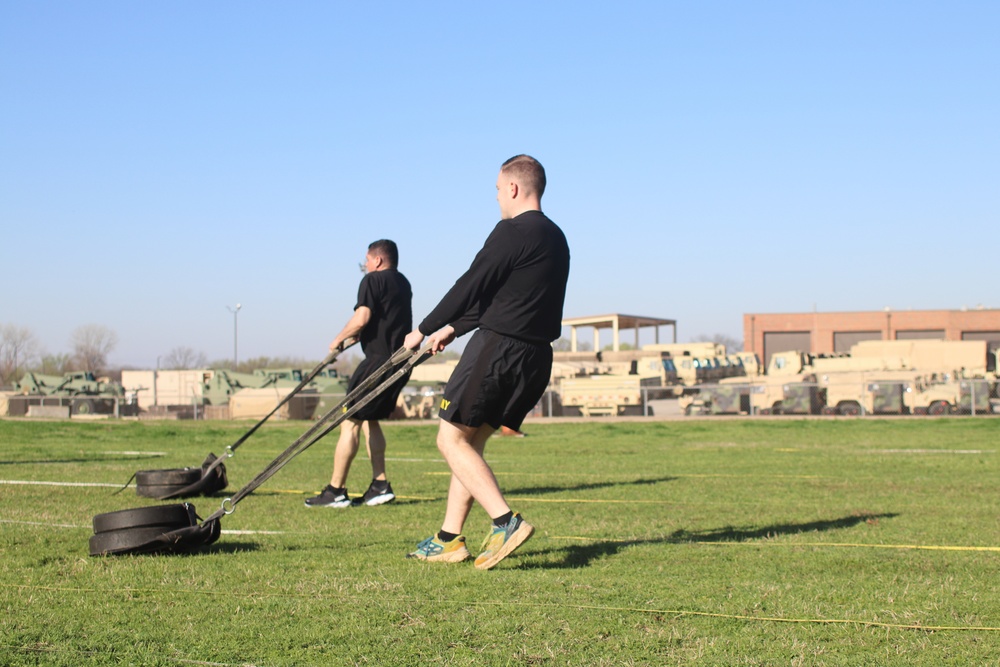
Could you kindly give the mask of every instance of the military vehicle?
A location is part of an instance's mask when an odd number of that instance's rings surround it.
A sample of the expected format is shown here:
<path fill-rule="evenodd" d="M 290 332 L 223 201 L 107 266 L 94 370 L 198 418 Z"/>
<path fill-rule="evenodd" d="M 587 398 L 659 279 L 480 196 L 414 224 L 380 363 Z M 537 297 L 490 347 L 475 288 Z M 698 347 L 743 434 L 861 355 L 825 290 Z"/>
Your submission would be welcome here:
<path fill-rule="evenodd" d="M 974 340 L 952 341 L 932 339 L 918 339 L 914 340 L 872 340 L 856 343 L 850 350 L 851 358 L 881 359 L 884 365 L 898 365 L 927 373 L 960 372 L 972 377 L 986 375 L 988 364 L 988 350 L 986 341 Z"/>
<path fill-rule="evenodd" d="M 576 352 L 556 351 L 553 355 L 553 364 L 549 382 L 549 406 L 554 413 L 574 416 L 587 415 L 640 415 L 647 411 L 643 403 L 643 398 L 667 398 L 679 393 L 681 386 L 674 360 L 670 352 L 644 347 L 639 349 Z"/>
<path fill-rule="evenodd" d="M 643 377 L 635 375 L 599 375 L 561 379 L 559 386 L 559 394 L 563 416 L 636 416 L 644 414 L 644 395 L 648 396 L 650 391 L 655 394 L 649 398 L 656 397 L 656 393 L 665 391 L 657 377 Z"/>
<path fill-rule="evenodd" d="M 916 384 L 910 403 L 912 413 L 938 416 L 950 414 L 989 414 L 994 411 L 990 401 L 991 391 L 989 380 L 982 378 L 961 378 L 945 377 L 938 381 L 929 383 L 922 380 Z"/>
<path fill-rule="evenodd" d="M 751 410 L 751 392 L 763 390 L 763 385 L 753 385 L 744 380 L 743 382 L 729 382 L 700 386 L 697 391 L 682 395 L 678 400 L 678 406 L 684 415 L 717 414 L 749 414 Z"/>
<path fill-rule="evenodd" d="M 910 396 L 920 375 L 912 371 L 846 371 L 842 372 L 818 375 L 819 386 L 824 390 L 824 404 L 821 409 L 821 414 L 853 416 L 863 414 L 908 414 L 910 410 Z"/>
<path fill-rule="evenodd" d="M 8 413 L 12 416 L 24 416 L 31 405 L 60 405 L 70 407 L 70 415 L 106 414 L 131 415 L 137 413 L 137 406 L 134 401 L 129 401 L 121 384 L 110 381 L 106 378 L 97 378 L 91 371 L 75 371 L 66 373 L 61 376 L 26 373 L 15 386 L 15 396 L 11 396 L 8 402 Z"/>
<path fill-rule="evenodd" d="M 728 377 L 740 377 L 748 375 L 747 365 L 742 356 L 736 355 L 738 361 L 734 360 L 734 355 L 728 355 L 724 345 L 711 342 L 693 342 L 687 343 L 653 344 L 642 347 L 643 352 L 658 352 L 669 353 L 676 369 L 679 383 L 688 387 L 710 382 L 715 382 Z M 756 369 L 757 364 L 753 363 L 753 368 Z"/>
<path fill-rule="evenodd" d="M 992 411 L 999 402 L 995 400 L 997 374 L 987 369 L 996 367 L 996 352 L 987 357 L 986 342 L 980 341 L 915 340 L 911 341 L 866 341 L 855 346 L 849 354 L 813 355 L 799 351 L 786 351 L 772 354 L 765 376 L 723 379 L 719 383 L 699 386 L 695 395 L 682 397 L 678 403 L 685 414 L 720 414 L 725 413 L 854 415 L 863 414 L 983 414 Z"/>
<path fill-rule="evenodd" d="M 213 369 L 202 373 L 202 404 L 216 406 L 228 404 L 233 394 L 245 389 L 259 389 L 271 387 L 282 388 L 295 388 L 305 376 L 300 370 L 291 369 L 271 371 L 258 369 L 252 373 L 239 373 L 223 369 Z M 315 393 L 316 388 L 307 388 L 302 391 Z"/>

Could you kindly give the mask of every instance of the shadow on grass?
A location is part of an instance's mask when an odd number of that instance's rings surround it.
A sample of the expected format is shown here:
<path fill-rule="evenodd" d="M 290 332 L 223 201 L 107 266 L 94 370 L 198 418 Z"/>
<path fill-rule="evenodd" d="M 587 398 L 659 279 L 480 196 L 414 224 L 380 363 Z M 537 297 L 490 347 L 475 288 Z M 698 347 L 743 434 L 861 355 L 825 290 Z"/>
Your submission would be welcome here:
<path fill-rule="evenodd" d="M 28 460 L 18 460 L 0 461 L 0 466 L 5 465 L 19 465 L 52 464 L 83 463 L 104 462 L 139 461 L 167 456 L 165 454 L 144 454 L 139 456 L 129 455 L 107 456 L 99 456 L 80 458 L 54 459 Z"/>
<path fill-rule="evenodd" d="M 678 530 L 663 538 L 642 539 L 619 541 L 595 541 L 588 544 L 570 546 L 533 552 L 540 555 L 551 554 L 565 554 L 561 562 L 547 563 L 521 563 L 518 569 L 553 569 L 586 567 L 595 559 L 615 555 L 624 548 L 636 545 L 747 542 L 768 538 L 812 532 L 822 532 L 850 528 L 862 523 L 872 523 L 882 519 L 896 518 L 898 513 L 877 514 L 858 514 L 836 519 L 815 521 L 804 523 L 784 523 L 755 528 L 738 528 L 730 526 L 722 528 L 703 531 Z"/>
<path fill-rule="evenodd" d="M 193 551 L 187 555 L 229 554 L 243 552 L 250 552 L 259 550 L 261 548 L 259 544 L 251 542 L 230 542 L 225 540 L 226 535 L 222 535 L 218 541 Z"/>
<path fill-rule="evenodd" d="M 209 545 L 205 545 L 179 550 L 164 549 L 145 552 L 137 552 L 133 554 L 115 554 L 99 557 L 111 559 L 121 556 L 138 555 L 149 557 L 187 558 L 218 554 L 230 554 L 256 551 L 261 548 L 259 544 L 248 542 L 231 542 L 223 541 L 225 535 L 219 540 Z"/>
<path fill-rule="evenodd" d="M 306 508 L 312 511 L 344 511 L 348 510 L 361 511 L 385 511 L 389 508 L 414 506 L 427 503 L 444 501 L 447 497 L 443 494 L 435 497 L 404 497 L 398 496 L 391 502 L 373 507 L 369 507 L 362 505 L 353 505 L 349 508 L 327 508 L 323 507 L 313 508 Z M 250 495 L 256 497 L 281 497 L 293 499 L 295 503 L 303 503 L 307 499 L 315 495 L 316 491 L 303 491 L 269 490 L 257 489 Z M 224 490 L 215 493 L 213 497 L 223 498 L 234 494 L 235 490 L 231 491 Z M 352 499 L 361 497 L 351 494 Z"/>
<path fill-rule="evenodd" d="M 504 491 L 505 495 L 527 495 L 551 493 L 556 493 L 566 491 L 578 491 L 623 486 L 653 485 L 665 482 L 677 481 L 678 477 L 671 477 L 667 477 L 647 479 L 639 479 L 631 481 L 619 482 L 600 482 L 590 483 L 561 487 L 554 486 L 532 487 L 517 488 Z"/>

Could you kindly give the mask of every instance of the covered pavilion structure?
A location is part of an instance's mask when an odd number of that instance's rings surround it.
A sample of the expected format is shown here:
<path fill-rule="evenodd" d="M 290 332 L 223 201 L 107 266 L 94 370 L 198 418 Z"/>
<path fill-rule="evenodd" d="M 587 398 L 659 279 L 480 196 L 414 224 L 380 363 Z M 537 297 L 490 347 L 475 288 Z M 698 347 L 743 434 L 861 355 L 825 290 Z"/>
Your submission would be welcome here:
<path fill-rule="evenodd" d="M 593 328 L 594 347 L 595 351 L 601 350 L 601 330 L 611 329 L 612 345 L 612 351 L 619 351 L 621 342 L 620 338 L 622 330 L 634 330 L 635 349 L 639 348 L 639 333 L 641 328 L 654 327 L 655 343 L 660 343 L 660 326 L 672 326 L 672 342 L 677 343 L 676 320 L 653 317 L 619 314 L 602 315 L 562 319 L 562 326 L 570 328 L 570 351 L 574 352 L 578 351 L 578 339 L 577 332 L 580 327 Z"/>

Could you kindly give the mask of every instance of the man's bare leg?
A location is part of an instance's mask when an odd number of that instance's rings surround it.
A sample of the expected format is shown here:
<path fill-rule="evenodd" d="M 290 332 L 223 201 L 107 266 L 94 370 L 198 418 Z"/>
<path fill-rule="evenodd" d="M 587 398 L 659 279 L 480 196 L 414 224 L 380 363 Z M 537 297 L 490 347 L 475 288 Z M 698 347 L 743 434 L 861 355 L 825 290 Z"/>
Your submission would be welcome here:
<path fill-rule="evenodd" d="M 335 488 L 341 489 L 345 488 L 346 482 L 351 464 L 359 448 L 359 436 L 361 428 L 361 421 L 350 419 L 342 423 L 340 434 L 334 454 L 334 465 L 330 484 Z"/>
<path fill-rule="evenodd" d="M 386 481 L 385 462 L 386 441 L 378 420 L 369 420 L 365 422 L 367 427 L 365 433 L 366 446 L 372 467 L 372 480 Z"/>
<path fill-rule="evenodd" d="M 481 505 L 490 517 L 498 517 L 510 511 L 493 473 L 483 457 L 486 442 L 495 430 L 486 424 L 479 427 L 470 427 L 441 420 L 437 441 L 438 447 L 452 471 L 445 520 L 442 527 L 446 532 L 460 533 L 474 500 Z"/>

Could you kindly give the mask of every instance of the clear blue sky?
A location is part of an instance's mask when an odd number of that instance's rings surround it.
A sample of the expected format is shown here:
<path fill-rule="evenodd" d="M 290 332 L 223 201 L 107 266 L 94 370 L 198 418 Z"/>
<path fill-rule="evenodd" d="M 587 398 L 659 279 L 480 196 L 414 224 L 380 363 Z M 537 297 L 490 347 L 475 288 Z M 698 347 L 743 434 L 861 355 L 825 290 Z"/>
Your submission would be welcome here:
<path fill-rule="evenodd" d="M 679 340 L 716 333 L 742 339 L 742 313 L 1000 306 L 997 278 L 1000 206 L 1000 3 L 987 1 L 409 3 L 405 2 L 9 2 L 0 3 L 0 256 L 6 281 L 0 293 L 0 323 L 31 328 L 48 353 L 70 352 L 70 333 L 82 324 L 104 324 L 119 335 L 111 363 L 150 367 L 177 346 L 191 347 L 213 360 L 232 356 L 233 317 L 226 307 L 241 302 L 239 356 L 321 356 L 352 310 L 365 247 L 379 237 L 393 238 L 401 247 L 401 270 L 411 279 L 418 322 L 462 273 L 498 219 L 494 183 L 500 162 L 517 153 L 531 153 L 546 166 L 550 182 L 542 207 L 568 234 L 573 259 L 565 316 L 619 312 L 677 319 Z"/>

